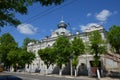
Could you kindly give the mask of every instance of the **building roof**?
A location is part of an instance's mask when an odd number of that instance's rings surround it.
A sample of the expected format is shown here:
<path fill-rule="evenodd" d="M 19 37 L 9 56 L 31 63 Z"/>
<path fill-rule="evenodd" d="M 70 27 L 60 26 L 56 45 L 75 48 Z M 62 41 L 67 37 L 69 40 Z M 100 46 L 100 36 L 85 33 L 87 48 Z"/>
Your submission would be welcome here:
<path fill-rule="evenodd" d="M 67 25 L 62 19 L 58 25 L 57 24 L 58 28 L 58 29 L 52 32 L 51 38 L 52 37 L 56 37 L 63 34 L 67 36 L 71 34 L 69 30 L 65 29 L 67 28 Z"/>

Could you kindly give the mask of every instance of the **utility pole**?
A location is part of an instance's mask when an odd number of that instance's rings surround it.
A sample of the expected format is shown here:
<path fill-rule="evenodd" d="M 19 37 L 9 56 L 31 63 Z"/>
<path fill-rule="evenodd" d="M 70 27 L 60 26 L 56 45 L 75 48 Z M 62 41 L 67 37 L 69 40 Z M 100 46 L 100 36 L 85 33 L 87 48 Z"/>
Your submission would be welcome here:
<path fill-rule="evenodd" d="M 70 72 L 71 76 L 73 76 L 73 72 L 72 63 L 72 54 L 70 54 Z"/>

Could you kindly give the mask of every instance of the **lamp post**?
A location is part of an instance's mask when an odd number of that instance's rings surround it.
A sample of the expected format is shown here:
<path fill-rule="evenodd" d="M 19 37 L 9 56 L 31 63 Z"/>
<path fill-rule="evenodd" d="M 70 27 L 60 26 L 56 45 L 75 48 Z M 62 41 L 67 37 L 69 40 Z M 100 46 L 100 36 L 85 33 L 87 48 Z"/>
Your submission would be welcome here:
<path fill-rule="evenodd" d="M 86 32 L 85 45 L 87 47 L 87 51 L 85 51 L 86 55 L 86 61 L 87 73 L 89 76 L 89 72 L 88 61 L 89 61 L 88 56 L 88 51 L 89 53 L 88 48 L 87 44 L 88 45 L 89 45 L 88 40 L 88 33 Z"/>
<path fill-rule="evenodd" d="M 71 77 L 73 75 L 73 71 L 72 64 L 72 54 L 70 54 L 70 71 Z"/>

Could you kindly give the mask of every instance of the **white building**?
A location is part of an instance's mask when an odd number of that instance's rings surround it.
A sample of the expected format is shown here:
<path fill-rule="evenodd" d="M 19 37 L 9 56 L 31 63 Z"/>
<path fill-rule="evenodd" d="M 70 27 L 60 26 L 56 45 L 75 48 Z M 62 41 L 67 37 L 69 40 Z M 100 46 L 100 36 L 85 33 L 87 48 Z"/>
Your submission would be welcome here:
<path fill-rule="evenodd" d="M 103 39 L 106 40 L 106 32 L 104 28 L 102 28 L 104 27 L 100 25 L 98 26 L 94 26 L 94 25 L 90 27 L 85 29 L 85 32 L 81 33 L 80 32 L 76 32 L 76 34 L 70 34 L 72 33 L 68 30 L 67 29 L 67 24 L 64 24 L 66 23 L 62 20 L 57 26 L 58 26 L 58 29 L 52 32 L 51 36 L 47 36 L 43 39 L 36 43 L 31 42 L 31 43 L 28 44 L 27 50 L 30 51 L 34 52 L 36 57 L 36 59 L 34 59 L 34 61 L 29 65 L 30 66 L 26 65 L 26 71 L 33 72 L 35 72 L 36 67 L 37 68 L 41 69 L 40 73 L 45 73 L 46 67 L 46 66 L 42 60 L 40 58 L 38 54 L 38 50 L 41 49 L 43 49 L 49 46 L 52 46 L 55 41 L 56 40 L 58 36 L 63 34 L 69 37 L 70 40 L 74 40 L 73 39 L 76 35 L 80 35 L 80 38 L 84 41 L 82 42 L 86 42 L 89 41 L 88 36 L 87 34 L 92 31 L 97 30 L 99 30 L 100 34 L 101 34 Z M 119 57 L 114 55 L 115 56 L 113 57 L 109 56 L 114 54 L 111 54 L 110 51 L 108 55 L 103 55 L 101 58 L 101 60 L 102 66 L 100 67 L 104 67 L 110 70 L 111 69 L 115 68 L 119 68 L 118 64 L 120 60 L 119 61 L 120 57 L 119 55 Z M 78 72 L 79 74 L 79 72 L 84 74 L 86 71 L 87 70 L 91 68 L 90 64 L 90 60 L 91 61 L 93 60 L 93 56 L 87 53 L 85 55 L 79 56 Z M 47 72 L 51 73 L 55 68 L 55 64 L 53 67 L 52 64 L 49 68 L 49 71 Z M 118 60 L 114 60 L 114 57 L 117 57 Z M 108 47 L 109 49 L 109 44 Z M 67 70 L 70 72 L 68 69 Z"/>

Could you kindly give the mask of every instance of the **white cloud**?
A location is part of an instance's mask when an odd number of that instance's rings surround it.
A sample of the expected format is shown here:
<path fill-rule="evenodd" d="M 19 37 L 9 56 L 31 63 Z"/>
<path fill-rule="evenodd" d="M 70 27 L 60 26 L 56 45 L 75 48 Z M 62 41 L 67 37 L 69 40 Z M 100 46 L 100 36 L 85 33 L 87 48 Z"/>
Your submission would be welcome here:
<path fill-rule="evenodd" d="M 26 34 L 31 34 L 29 35 L 34 34 L 37 32 L 37 28 L 32 26 L 31 24 L 21 24 L 17 26 L 17 30 L 21 33 Z"/>
<path fill-rule="evenodd" d="M 89 23 L 86 25 L 80 25 L 80 28 L 83 33 L 85 30 L 86 29 L 91 28 L 89 27 L 94 26 L 98 27 L 100 25 L 96 23 Z"/>
<path fill-rule="evenodd" d="M 104 10 L 106 9 L 103 10 L 99 13 L 95 15 L 97 16 L 95 16 L 97 20 L 102 21 L 102 22 L 106 21 L 108 17 L 112 14 L 109 10 Z"/>
<path fill-rule="evenodd" d="M 88 13 L 87 16 L 88 17 L 92 15 L 92 13 Z"/>

